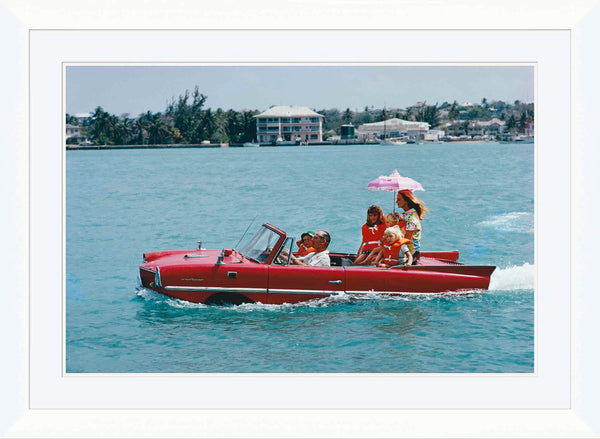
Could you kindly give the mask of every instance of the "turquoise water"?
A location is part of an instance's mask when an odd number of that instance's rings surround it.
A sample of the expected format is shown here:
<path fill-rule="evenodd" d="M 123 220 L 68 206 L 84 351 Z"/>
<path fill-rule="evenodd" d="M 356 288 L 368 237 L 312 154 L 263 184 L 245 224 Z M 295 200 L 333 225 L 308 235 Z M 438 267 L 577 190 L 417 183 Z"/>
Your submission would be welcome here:
<path fill-rule="evenodd" d="M 534 363 L 534 145 L 474 144 L 374 145 L 207 149 L 66 151 L 66 370 L 70 373 L 363 373 L 532 373 Z M 377 298 L 342 296 L 292 305 L 243 305 L 235 307 L 211 307 L 170 299 L 139 287 L 138 270 L 143 251 L 195 248 L 198 239 L 208 248 L 235 247 L 250 223 L 250 231 L 267 221 L 295 236 L 306 230 L 326 229 L 332 235 L 331 251 L 356 252 L 368 205 L 376 203 L 387 213 L 394 208 L 393 192 L 365 190 L 369 181 L 395 170 L 420 182 L 426 190 L 417 194 L 431 210 L 423 222 L 423 250 L 459 250 L 462 263 L 497 265 L 489 291 L 457 295 Z"/>

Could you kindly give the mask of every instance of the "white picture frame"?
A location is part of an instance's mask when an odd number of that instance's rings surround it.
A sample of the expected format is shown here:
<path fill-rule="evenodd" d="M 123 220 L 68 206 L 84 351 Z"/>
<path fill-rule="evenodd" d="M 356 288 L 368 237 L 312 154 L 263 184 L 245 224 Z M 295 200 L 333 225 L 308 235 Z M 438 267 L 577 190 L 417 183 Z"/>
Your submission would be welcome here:
<path fill-rule="evenodd" d="M 569 208 L 573 216 L 566 221 L 578 227 L 570 233 L 572 261 L 556 263 L 559 268 L 569 270 L 571 319 L 556 326 L 546 325 L 542 339 L 570 345 L 571 359 L 555 358 L 562 365 L 556 375 L 541 368 L 532 379 L 557 377 L 558 397 L 551 391 L 545 404 L 526 404 L 524 409 L 507 408 L 500 400 L 497 406 L 459 408 L 443 400 L 436 408 L 392 407 L 388 404 L 348 405 L 301 405 L 295 408 L 253 407 L 247 402 L 238 408 L 206 407 L 162 407 L 153 403 L 135 405 L 107 392 L 93 408 L 87 403 L 74 406 L 60 399 L 70 392 L 80 393 L 85 379 L 93 386 L 104 387 L 104 377 L 74 378 L 57 375 L 52 346 L 35 345 L 36 326 L 44 323 L 28 318 L 38 315 L 30 294 L 47 277 L 54 280 L 57 272 L 39 266 L 38 239 L 47 240 L 46 246 L 61 246 L 60 233 L 51 232 L 61 225 L 50 220 L 39 230 L 40 216 L 57 207 L 36 198 L 37 179 L 46 177 L 40 164 L 56 170 L 63 157 L 37 156 L 35 132 L 30 127 L 54 133 L 62 120 L 41 121 L 28 109 L 36 107 L 38 100 L 56 102 L 56 90 L 50 86 L 48 93 L 30 92 L 30 67 L 55 62 L 57 57 L 64 56 L 65 36 L 49 43 L 46 51 L 31 51 L 32 33 L 49 37 L 69 33 L 73 36 L 93 35 L 94 31 L 42 31 L 46 28 L 70 29 L 69 21 L 41 1 L 33 12 L 11 4 L 1 31 L 5 41 L 16 41 L 1 50 L 13 68 L 3 74 L 3 83 L 10 105 L 2 135 L 2 199 L 10 214 L 1 221 L 7 244 L 2 260 L 6 275 L 6 301 L 2 316 L 3 334 L 12 335 L 2 346 L 7 358 L 2 367 L 0 432 L 7 436 L 204 436 L 319 437 L 328 436 L 435 437 L 439 436 L 562 437 L 592 437 L 600 434 L 600 424 L 594 416 L 599 407 L 597 368 L 600 356 L 592 350 L 599 327 L 593 312 L 600 299 L 593 296 L 592 245 L 596 236 L 597 204 L 589 192 L 599 185 L 593 166 L 599 152 L 593 149 L 594 102 L 599 66 L 595 58 L 599 9 L 591 2 L 574 3 L 579 7 L 567 10 L 554 7 L 523 5 L 519 17 L 488 16 L 503 9 L 495 2 L 479 15 L 464 1 L 443 18 L 424 20 L 433 10 L 428 7 L 375 11 L 353 3 L 309 5 L 316 17 L 311 26 L 323 29 L 352 29 L 344 35 L 365 35 L 364 16 L 397 33 L 393 17 L 416 17 L 412 26 L 447 29 L 449 16 L 458 29 L 481 29 L 480 24 L 526 29 L 529 23 L 552 31 L 502 30 L 512 41 L 569 33 L 572 66 L 570 109 L 559 112 L 573 122 L 572 130 L 558 132 L 555 139 L 536 135 L 536 140 L 571 143 L 570 167 L 545 157 L 536 163 L 545 183 L 559 178 L 542 174 L 562 168 L 561 185 L 546 195 L 547 188 L 540 188 L 545 205 L 540 207 L 544 213 L 555 211 L 563 222 Z M 271 28 L 271 21 L 257 18 L 249 27 L 246 18 L 259 16 L 256 4 L 246 6 L 234 1 L 231 5 L 211 6 L 191 14 L 173 12 L 181 26 L 231 29 L 218 31 L 226 38 L 239 36 L 241 27 Z M 149 34 L 158 33 L 165 10 L 124 6 L 114 26 L 131 29 L 125 13 L 136 13 L 152 18 Z M 89 30 L 114 18 L 110 12 L 81 7 L 67 15 L 81 20 Z M 269 10 L 274 23 L 288 23 L 289 17 L 310 18 L 311 13 L 288 6 Z M 538 216 L 536 225 L 545 238 L 556 232 L 563 243 L 567 239 L 557 231 L 557 221 L 543 223 Z M 422 30 L 420 35 L 434 44 L 443 42 L 449 33 Z M 90 62 L 109 59 L 97 46 L 87 53 Z M 561 124 L 541 107 L 540 124 Z M 555 256 L 545 242 L 536 248 L 541 259 Z M 341 10 L 349 20 L 324 21 L 328 13 Z M 137 378 L 139 389 L 153 385 L 150 378 Z M 479 61 L 459 53 L 451 62 Z M 61 314 L 50 301 L 50 321 Z M 480 36 L 488 31 L 462 30 L 472 37 Z M 117 384 L 126 385 L 133 377 L 116 377 Z M 349 376 L 340 389 L 358 385 Z M 46 399 L 38 397 L 40 386 L 48 386 Z M 557 50 L 556 68 L 561 71 L 562 52 Z M 96 31 L 96 40 L 112 34 L 108 31 Z M 190 26 L 190 16 L 202 17 L 196 26 Z M 228 6 L 236 12 L 227 17 L 221 14 Z M 126 31 L 122 38 L 135 37 L 135 30 Z M 30 229 L 37 233 L 35 242 L 30 242 Z M 542 273 L 539 282 L 554 281 Z M 263 383 L 250 383 L 259 392 Z M 495 63 L 494 53 L 483 58 Z M 161 392 L 168 393 L 168 387 L 159 386 Z M 427 386 L 437 385 L 434 376 Z M 564 372 L 570 376 L 565 388 Z M 361 389 L 371 384 L 367 382 L 358 384 Z M 273 7 L 275 3 L 265 2 L 264 7 Z M 464 11 L 473 23 L 467 24 Z M 565 282 L 564 273 L 558 282 Z"/>

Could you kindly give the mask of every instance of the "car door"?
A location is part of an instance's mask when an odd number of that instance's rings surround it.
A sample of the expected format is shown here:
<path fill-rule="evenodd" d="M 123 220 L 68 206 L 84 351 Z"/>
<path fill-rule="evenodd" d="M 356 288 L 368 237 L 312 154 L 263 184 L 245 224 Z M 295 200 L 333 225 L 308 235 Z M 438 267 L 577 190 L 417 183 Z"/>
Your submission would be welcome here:
<path fill-rule="evenodd" d="M 330 296 L 330 295 L 344 292 L 345 288 L 345 273 L 343 267 L 319 267 L 292 265 L 270 265 L 267 298 L 267 302 L 272 304 L 293 303 Z"/>

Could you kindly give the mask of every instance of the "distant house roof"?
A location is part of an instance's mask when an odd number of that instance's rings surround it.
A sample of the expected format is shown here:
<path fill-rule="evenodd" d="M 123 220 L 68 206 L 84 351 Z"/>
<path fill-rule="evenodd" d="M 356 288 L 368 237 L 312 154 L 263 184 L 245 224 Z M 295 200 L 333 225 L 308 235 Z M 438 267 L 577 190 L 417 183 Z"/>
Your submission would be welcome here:
<path fill-rule="evenodd" d="M 76 125 L 68 124 L 66 124 L 66 128 L 69 129 L 80 129 L 80 127 Z"/>
<path fill-rule="evenodd" d="M 477 125 L 482 126 L 488 126 L 496 124 L 499 125 L 505 125 L 505 122 L 500 120 L 501 119 L 494 118 L 489 121 L 476 121 Z"/>
<path fill-rule="evenodd" d="M 395 118 L 394 118 L 383 121 L 363 124 L 359 126 L 358 130 L 362 132 L 366 130 L 375 129 L 383 129 L 384 127 L 388 130 L 401 129 L 428 129 L 430 126 L 430 124 L 426 122 L 421 122 L 411 121 Z"/>
<path fill-rule="evenodd" d="M 278 106 L 274 106 L 260 114 L 254 116 L 255 118 L 262 117 L 302 117 L 300 116 L 308 117 L 306 116 L 315 117 L 324 117 L 323 115 L 319 114 L 307 107 Z"/>
<path fill-rule="evenodd" d="M 78 118 L 89 118 L 93 117 L 93 113 L 76 113 L 78 114 L 73 114 L 73 117 Z"/>

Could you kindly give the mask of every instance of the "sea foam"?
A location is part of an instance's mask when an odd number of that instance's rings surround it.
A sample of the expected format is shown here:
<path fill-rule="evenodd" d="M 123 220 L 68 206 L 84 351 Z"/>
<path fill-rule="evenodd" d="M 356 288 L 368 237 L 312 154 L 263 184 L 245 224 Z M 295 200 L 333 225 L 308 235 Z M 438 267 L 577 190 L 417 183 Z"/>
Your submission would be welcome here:
<path fill-rule="evenodd" d="M 492 275 L 489 288 L 491 290 L 512 290 L 533 289 L 535 282 L 535 266 L 527 263 L 520 266 L 511 266 L 502 269 L 497 268 Z"/>
<path fill-rule="evenodd" d="M 478 223 L 477 226 L 491 228 L 501 232 L 534 233 L 534 214 L 527 212 L 510 212 L 496 216 L 484 221 Z"/>

